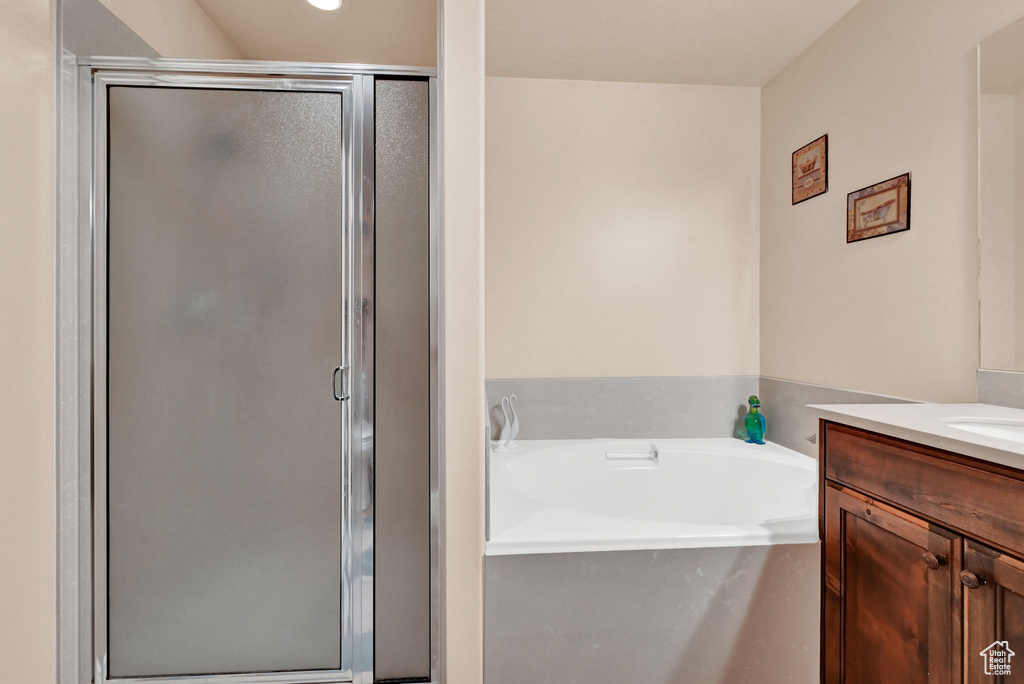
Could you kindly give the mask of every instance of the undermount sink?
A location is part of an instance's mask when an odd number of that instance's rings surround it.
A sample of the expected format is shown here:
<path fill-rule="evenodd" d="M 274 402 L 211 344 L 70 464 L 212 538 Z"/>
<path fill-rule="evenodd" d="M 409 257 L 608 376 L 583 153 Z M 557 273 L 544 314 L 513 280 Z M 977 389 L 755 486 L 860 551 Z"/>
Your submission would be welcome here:
<path fill-rule="evenodd" d="M 981 435 L 1024 444 L 1024 421 L 1015 421 L 992 419 L 964 418 L 946 420 L 946 426 L 956 429 Z"/>

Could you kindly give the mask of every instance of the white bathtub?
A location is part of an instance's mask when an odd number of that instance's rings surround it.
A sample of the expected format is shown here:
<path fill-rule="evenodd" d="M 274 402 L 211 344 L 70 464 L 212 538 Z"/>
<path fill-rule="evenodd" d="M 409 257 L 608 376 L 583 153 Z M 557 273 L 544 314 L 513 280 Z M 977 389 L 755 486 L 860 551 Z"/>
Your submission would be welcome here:
<path fill-rule="evenodd" d="M 814 684 L 818 681 L 819 593 L 820 554 L 816 516 L 816 460 L 775 445 L 749 445 L 734 439 L 697 439 L 520 441 L 505 451 L 492 451 L 489 466 L 489 536 L 484 563 L 484 681 L 488 684 L 555 682 L 562 684 L 681 684 Z"/>
<path fill-rule="evenodd" d="M 487 556 L 518 554 L 767 545 L 818 542 L 816 460 L 774 444 L 752 445 L 736 439 L 714 438 L 710 439 L 594 440 L 553 440 L 519 441 L 503 447 L 494 441 L 490 458 Z"/>

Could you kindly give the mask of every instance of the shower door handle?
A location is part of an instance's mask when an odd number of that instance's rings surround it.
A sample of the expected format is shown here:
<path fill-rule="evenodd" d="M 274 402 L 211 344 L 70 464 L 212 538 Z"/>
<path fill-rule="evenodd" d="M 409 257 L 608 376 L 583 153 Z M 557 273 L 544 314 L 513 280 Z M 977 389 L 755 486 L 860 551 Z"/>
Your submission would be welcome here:
<path fill-rule="evenodd" d="M 349 369 L 349 365 L 341 365 L 334 368 L 332 375 L 332 392 L 333 396 L 336 401 L 342 401 L 350 399 L 350 395 L 347 390 L 347 373 Z M 342 386 L 341 393 L 338 392 L 338 379 L 339 373 L 342 377 Z"/>

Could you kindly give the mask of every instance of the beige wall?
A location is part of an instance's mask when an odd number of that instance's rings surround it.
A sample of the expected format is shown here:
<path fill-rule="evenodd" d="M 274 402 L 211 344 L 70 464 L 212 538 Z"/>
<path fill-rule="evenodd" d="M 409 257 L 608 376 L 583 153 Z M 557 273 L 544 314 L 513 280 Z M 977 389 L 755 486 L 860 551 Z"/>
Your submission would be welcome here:
<path fill-rule="evenodd" d="M 437 0 L 345 0 L 344 9 L 337 11 L 321 11 L 300 0 L 194 0 L 242 53 L 251 60 L 329 62 L 422 66 L 435 66 L 437 62 Z M 133 0 L 145 3 L 153 0 Z"/>
<path fill-rule="evenodd" d="M 500 78 L 487 78 L 487 129 L 486 372 L 488 377 L 557 377 L 758 374 L 758 258 L 759 88 L 696 86 Z"/>
<path fill-rule="evenodd" d="M 342 11 L 320 11 L 299 0 L 99 0 L 164 57 L 182 58 L 227 59 L 433 66 L 437 64 L 437 0 L 358 0 L 346 3 Z"/>
<path fill-rule="evenodd" d="M 241 53 L 193 0 L 101 0 L 112 12 L 162 56 L 174 58 L 242 59 Z"/>
<path fill-rule="evenodd" d="M 4 213 L 0 226 L 0 384 L 0 541 L 0 678 L 1 683 L 45 684 L 54 681 L 56 652 L 55 605 L 54 340 L 54 76 L 53 9 L 50 0 L 21 0 L 0 3 L 0 60 L 3 64 L 0 104 L 0 202 Z"/>
<path fill-rule="evenodd" d="M 956 0 L 863 0 L 765 87 L 762 94 L 761 289 L 761 370 L 769 376 L 934 401 L 973 401 L 978 350 L 977 42 L 1024 14 L 1024 0 L 967 3 Z M 845 194 L 907 171 L 912 173 L 912 230 L 849 245 L 845 243 Z M 790 205 L 790 152 L 823 133 L 829 133 L 829 193 L 795 206 Z"/>
<path fill-rule="evenodd" d="M 444 426 L 445 460 L 441 483 L 444 488 L 442 529 L 445 545 L 443 562 L 443 681 L 449 684 L 480 684 L 482 680 L 482 596 L 484 444 L 483 347 L 483 297 L 484 9 L 484 0 L 444 0 L 441 43 L 444 188 L 443 210 L 444 230 Z"/>

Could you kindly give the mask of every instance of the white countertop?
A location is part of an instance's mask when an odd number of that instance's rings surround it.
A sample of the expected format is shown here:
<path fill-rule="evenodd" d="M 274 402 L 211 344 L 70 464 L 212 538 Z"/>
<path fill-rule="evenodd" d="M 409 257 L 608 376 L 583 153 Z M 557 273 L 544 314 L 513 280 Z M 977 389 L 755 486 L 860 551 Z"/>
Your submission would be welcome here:
<path fill-rule="evenodd" d="M 819 418 L 879 433 L 990 462 L 1024 470 L 1024 444 L 969 432 L 951 427 L 946 424 L 957 420 L 978 421 L 1004 421 L 1014 423 L 1024 422 L 1024 410 L 984 404 L 955 404 L 904 403 L 900 404 L 851 404 L 809 405 L 808 409 Z"/>

